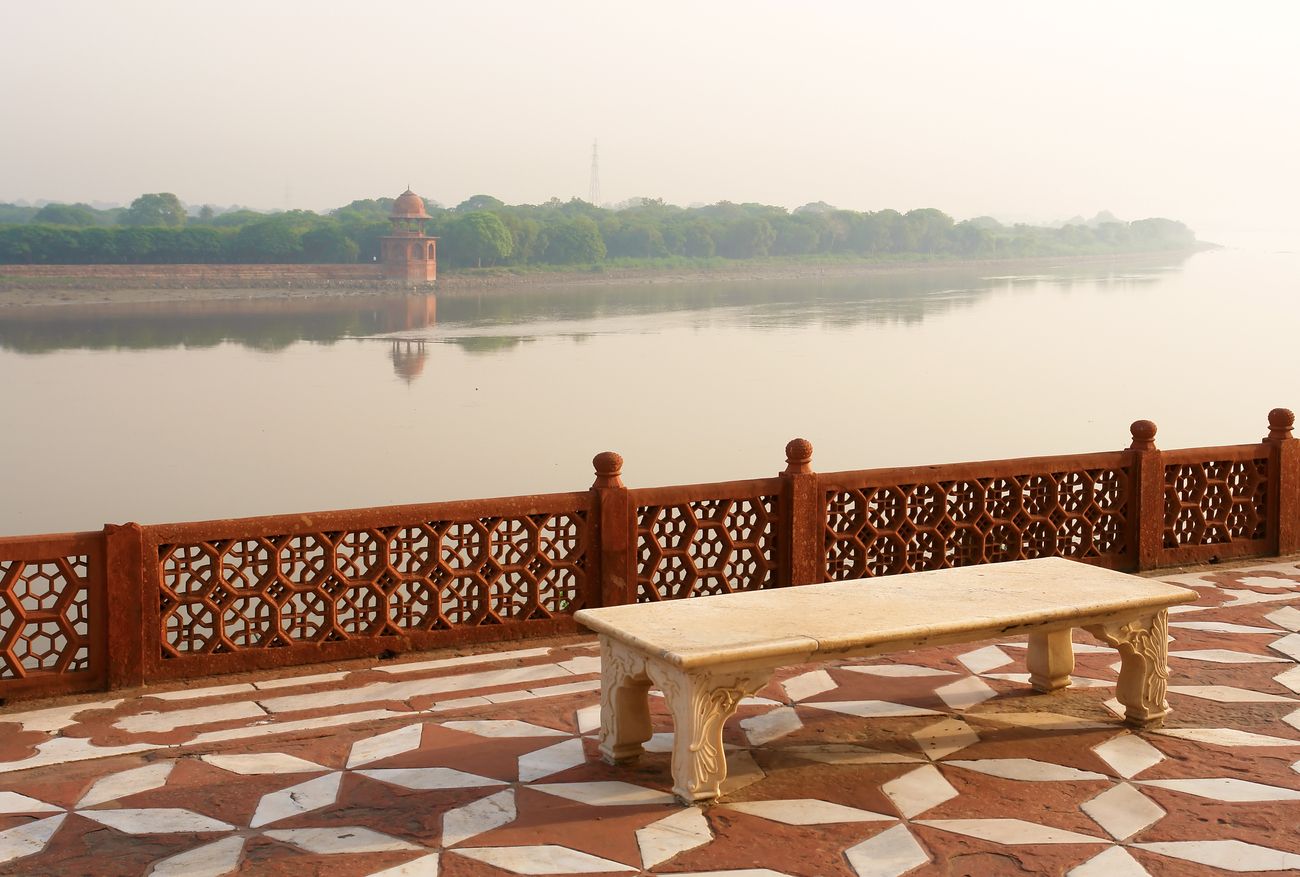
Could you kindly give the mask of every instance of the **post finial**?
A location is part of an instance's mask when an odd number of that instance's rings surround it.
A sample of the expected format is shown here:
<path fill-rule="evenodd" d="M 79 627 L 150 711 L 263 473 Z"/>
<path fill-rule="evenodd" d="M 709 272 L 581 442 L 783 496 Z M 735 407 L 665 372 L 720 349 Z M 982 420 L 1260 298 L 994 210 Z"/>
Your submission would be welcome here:
<path fill-rule="evenodd" d="M 1268 415 L 1270 431 L 1264 441 L 1279 441 L 1293 438 L 1292 431 L 1295 421 L 1295 413 L 1287 408 L 1275 408 L 1270 411 Z"/>
<path fill-rule="evenodd" d="M 813 449 L 812 442 L 802 438 L 796 438 L 788 442 L 785 448 L 786 458 L 786 467 L 781 474 L 785 475 L 802 474 L 812 473 L 811 464 Z"/>
<path fill-rule="evenodd" d="M 1130 429 L 1132 441 L 1128 449 L 1135 450 L 1154 450 L 1156 446 L 1154 441 L 1157 431 L 1157 425 L 1151 420 L 1137 420 L 1131 424 Z"/>
<path fill-rule="evenodd" d="M 611 451 L 607 451 L 597 454 L 593 459 L 593 465 L 596 475 L 592 488 L 619 488 L 625 486 L 621 478 L 621 472 L 624 460 L 618 453 Z"/>

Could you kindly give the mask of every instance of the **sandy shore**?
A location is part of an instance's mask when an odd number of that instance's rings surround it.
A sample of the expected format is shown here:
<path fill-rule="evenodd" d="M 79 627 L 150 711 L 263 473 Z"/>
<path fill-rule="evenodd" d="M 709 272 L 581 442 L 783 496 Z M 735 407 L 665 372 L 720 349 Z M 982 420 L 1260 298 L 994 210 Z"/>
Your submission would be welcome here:
<path fill-rule="evenodd" d="M 990 275 L 1041 272 L 1054 266 L 1125 263 L 1153 259 L 1174 259 L 1190 255 L 1190 251 L 1157 252 L 997 260 L 864 261 L 758 261 L 692 268 L 608 268 L 598 271 L 475 272 L 442 274 L 431 291 L 441 295 L 516 293 L 582 286 L 637 286 L 656 284 L 761 282 L 785 279 L 850 278 L 854 276 L 949 271 L 974 271 Z M 57 277 L 42 278 L 40 283 L 6 276 L 0 265 L 0 308 L 139 302 L 190 302 L 241 299 L 286 299 L 391 295 L 401 289 L 391 284 L 325 284 L 236 288 L 232 287 L 186 288 L 155 285 L 137 288 L 124 281 L 97 283 L 87 277 L 63 286 Z"/>

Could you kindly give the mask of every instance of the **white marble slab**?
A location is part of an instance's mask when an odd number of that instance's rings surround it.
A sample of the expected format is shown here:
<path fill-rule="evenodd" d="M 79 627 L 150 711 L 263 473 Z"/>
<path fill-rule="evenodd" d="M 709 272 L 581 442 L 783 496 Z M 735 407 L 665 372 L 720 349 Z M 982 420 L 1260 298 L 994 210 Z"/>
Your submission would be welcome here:
<path fill-rule="evenodd" d="M 1232 778 L 1198 778 L 1194 779 L 1174 779 L 1138 781 L 1141 785 L 1172 790 L 1216 801 L 1236 803 L 1249 802 L 1300 801 L 1300 791 Z"/>
<path fill-rule="evenodd" d="M 894 804 L 903 817 L 910 819 L 957 796 L 958 792 L 933 765 L 926 765 L 883 784 L 881 788 Z"/>
<path fill-rule="evenodd" d="M 1123 847 L 1113 846 L 1067 872 L 1066 877 L 1151 877 L 1150 873 L 1137 862 Z"/>
<path fill-rule="evenodd" d="M 238 702 L 164 712 L 150 712 L 127 716 L 115 722 L 114 727 L 132 733 L 166 733 L 180 728 L 242 720 L 264 718 L 268 715 L 258 704 L 250 701 Z"/>
<path fill-rule="evenodd" d="M 270 830 L 264 832 L 265 836 L 291 844 L 312 853 L 323 854 L 345 854 L 423 850 L 423 848 L 360 826 L 338 826 L 329 828 L 309 828 Z"/>
<path fill-rule="evenodd" d="M 503 781 L 444 767 L 428 767 L 426 768 L 399 768 L 358 770 L 357 773 L 379 781 L 414 790 L 432 790 L 487 787 L 505 785 Z"/>
<path fill-rule="evenodd" d="M 734 803 L 723 806 L 727 809 L 790 825 L 806 825 L 882 821 L 894 821 L 895 817 L 827 801 L 815 799 L 781 799 L 773 800 Z"/>
<path fill-rule="evenodd" d="M 242 775 L 261 775 L 328 771 L 325 766 L 287 754 L 276 752 L 256 753 L 211 754 L 201 756 L 201 760 L 218 768 Z"/>
<path fill-rule="evenodd" d="M 32 855 L 43 850 L 66 818 L 66 814 L 61 813 L 54 816 L 18 825 L 0 832 L 0 863 L 2 863 Z"/>
<path fill-rule="evenodd" d="M 790 678 L 782 683 L 782 687 L 791 701 L 800 701 L 836 688 L 837 684 L 826 670 L 814 670 Z"/>
<path fill-rule="evenodd" d="M 713 835 L 706 819 L 701 811 L 694 807 L 687 807 L 677 812 L 637 830 L 635 834 L 642 861 L 642 868 L 653 868 L 688 850 L 694 849 L 713 840 Z"/>
<path fill-rule="evenodd" d="M 675 797 L 670 793 L 618 781 L 595 781 L 587 782 L 548 784 L 533 784 L 531 789 L 581 803 L 596 806 L 620 806 L 654 804 L 675 804 Z"/>
<path fill-rule="evenodd" d="M 440 861 L 441 853 L 433 852 L 402 864 L 376 872 L 371 873 L 368 877 L 438 877 L 440 869 Z"/>
<path fill-rule="evenodd" d="M 540 657 L 549 654 L 550 647 L 542 647 L 500 652 L 488 652 L 472 655 L 430 660 L 399 663 L 383 663 L 371 669 L 390 674 L 406 674 L 486 663 L 494 663 Z"/>
<path fill-rule="evenodd" d="M 788 735 L 801 729 L 804 725 L 793 707 L 780 707 L 768 712 L 743 719 L 739 723 L 751 746 L 760 746 L 771 741 Z"/>
<path fill-rule="evenodd" d="M 1244 842 L 1235 840 L 1211 840 L 1144 843 L 1132 844 L 1136 848 L 1187 861 L 1235 872 L 1250 871 L 1300 871 L 1300 855 Z"/>
<path fill-rule="evenodd" d="M 454 850 L 456 854 L 479 861 L 516 874 L 538 875 L 601 873 L 619 873 L 639 870 L 637 868 L 557 845 L 537 845 L 533 846 L 487 847 Z"/>
<path fill-rule="evenodd" d="M 1009 845 L 1080 844 L 1110 843 L 1109 840 L 1017 819 L 996 819 L 916 820 L 916 823 L 962 835 Z"/>
<path fill-rule="evenodd" d="M 975 730 L 963 720 L 956 718 L 947 718 L 913 732 L 912 736 L 926 756 L 932 760 L 942 759 L 978 742 L 980 738 Z"/>
<path fill-rule="evenodd" d="M 582 741 L 578 739 L 568 739 L 559 743 L 521 755 L 518 759 L 518 778 L 520 782 L 531 782 L 571 768 L 581 764 L 586 760 Z"/>
<path fill-rule="evenodd" d="M 423 723 L 415 723 L 374 736 L 359 740 L 352 745 L 346 767 L 353 768 L 418 749 L 421 743 L 423 731 Z"/>
<path fill-rule="evenodd" d="M 906 826 L 901 824 L 890 828 L 845 850 L 846 859 L 858 877 L 899 877 L 929 862 L 931 857 L 915 839 Z"/>
<path fill-rule="evenodd" d="M 943 686 L 936 689 L 936 693 L 952 710 L 966 710 L 996 696 L 997 692 L 977 676 L 969 676 Z"/>
<path fill-rule="evenodd" d="M 147 692 L 144 697 L 165 701 L 178 701 L 222 696 L 234 694 L 254 692 L 256 688 L 250 683 L 237 683 L 223 686 L 196 688 L 189 688 L 166 692 Z"/>
<path fill-rule="evenodd" d="M 334 772 L 264 795 L 260 801 L 249 824 L 254 828 L 270 824 L 287 818 L 316 810 L 334 803 L 337 797 L 342 777 L 342 772 Z"/>
<path fill-rule="evenodd" d="M 175 766 L 175 762 L 163 761 L 109 775 L 98 780 L 85 794 L 76 806 L 82 808 L 92 807 L 110 801 L 162 787 Z"/>
<path fill-rule="evenodd" d="M 443 817 L 441 846 L 450 847 L 483 833 L 513 822 L 517 817 L 514 789 L 507 789 L 446 812 Z"/>
<path fill-rule="evenodd" d="M 166 858 L 154 864 L 150 877 L 224 877 L 235 872 L 238 867 L 245 841 L 243 837 L 234 836 L 220 839 Z"/>
<path fill-rule="evenodd" d="M 1116 771 L 1120 776 L 1131 778 L 1164 760 L 1164 754 L 1145 740 L 1134 734 L 1126 733 L 1093 747 L 1093 751 Z"/>
<path fill-rule="evenodd" d="M 528 737 L 551 736 L 567 736 L 565 732 L 517 720 L 467 720 L 463 721 L 450 721 L 442 723 L 445 728 L 486 737 Z"/>
<path fill-rule="evenodd" d="M 128 834 L 136 835 L 147 834 L 208 832 L 234 830 L 232 825 L 185 809 L 171 808 L 120 808 L 103 810 L 82 810 L 79 815 Z"/>
<path fill-rule="evenodd" d="M 982 774 L 1026 782 L 1072 782 L 1107 779 L 1106 775 L 1026 758 L 991 758 L 975 760 L 947 760 L 946 764 L 959 767 Z"/>
<path fill-rule="evenodd" d="M 1166 815 L 1166 811 L 1128 783 L 1120 783 L 1081 805 L 1081 809 L 1117 840 L 1124 840 L 1152 825 Z"/>

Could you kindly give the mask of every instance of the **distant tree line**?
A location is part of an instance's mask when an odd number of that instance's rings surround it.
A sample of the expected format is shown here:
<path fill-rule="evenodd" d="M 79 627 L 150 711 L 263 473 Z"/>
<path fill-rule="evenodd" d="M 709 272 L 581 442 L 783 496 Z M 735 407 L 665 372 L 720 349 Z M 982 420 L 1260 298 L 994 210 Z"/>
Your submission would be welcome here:
<path fill-rule="evenodd" d="M 477 195 L 450 209 L 429 205 L 428 232 L 440 238 L 439 264 L 452 268 L 543 265 L 586 265 L 612 260 L 802 257 L 924 257 L 1001 258 L 1190 248 L 1196 244 L 1194 233 L 1180 222 L 1157 218 L 1125 222 L 1104 213 L 1090 221 L 1073 220 L 1061 227 L 1002 224 L 988 216 L 959 222 L 935 208 L 850 212 L 817 201 L 791 211 L 768 205 L 726 202 L 684 209 L 656 199 L 635 199 L 617 209 L 597 207 L 578 199 L 510 206 L 491 196 Z M 358 200 L 322 215 L 301 209 L 267 214 L 241 208 L 220 213 L 207 206 L 190 216 L 175 194 L 144 194 L 127 207 L 99 210 L 84 204 L 48 204 L 38 209 L 0 203 L 0 264 L 301 263 L 346 263 L 378 259 L 380 238 L 388 232 L 393 198 Z"/>

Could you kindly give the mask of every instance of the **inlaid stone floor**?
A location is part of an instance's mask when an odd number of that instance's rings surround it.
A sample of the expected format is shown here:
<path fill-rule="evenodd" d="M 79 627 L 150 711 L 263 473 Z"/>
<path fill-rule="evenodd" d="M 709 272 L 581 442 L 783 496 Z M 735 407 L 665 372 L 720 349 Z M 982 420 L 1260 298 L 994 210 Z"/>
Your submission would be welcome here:
<path fill-rule="evenodd" d="M 784 671 L 726 726 L 731 775 L 722 802 L 704 808 L 680 806 L 669 793 L 670 726 L 660 698 L 654 702 L 657 733 L 640 763 L 614 769 L 595 757 L 599 662 L 590 638 L 531 643 L 480 654 L 385 663 L 371 667 L 199 687 L 43 709 L 0 713 L 0 874 L 213 877 L 226 874 L 396 877 L 477 875 L 668 874 L 719 877 L 1066 874 L 1078 877 L 1300 873 L 1300 567 L 1291 561 L 1160 577 L 1198 589 L 1202 599 L 1171 614 L 1171 719 L 1159 732 L 1131 733 L 1118 722 L 1114 692 L 1118 655 L 1076 633 L 1076 687 L 1047 696 L 1028 692 L 1021 641 L 968 645 Z"/>

